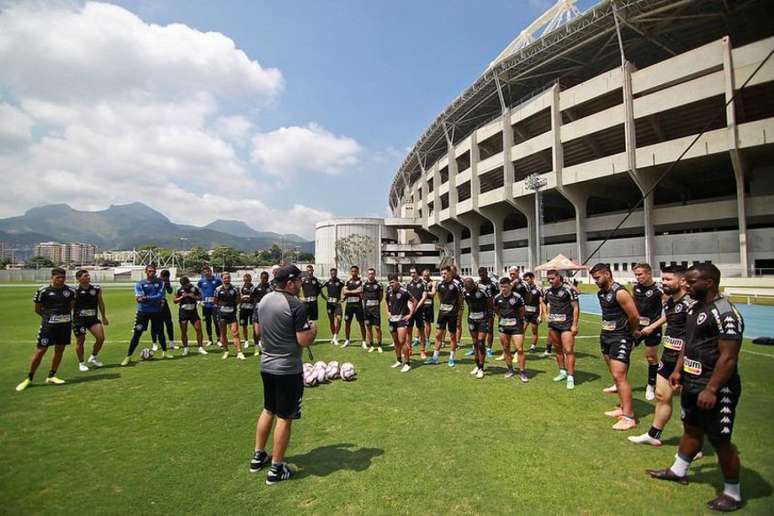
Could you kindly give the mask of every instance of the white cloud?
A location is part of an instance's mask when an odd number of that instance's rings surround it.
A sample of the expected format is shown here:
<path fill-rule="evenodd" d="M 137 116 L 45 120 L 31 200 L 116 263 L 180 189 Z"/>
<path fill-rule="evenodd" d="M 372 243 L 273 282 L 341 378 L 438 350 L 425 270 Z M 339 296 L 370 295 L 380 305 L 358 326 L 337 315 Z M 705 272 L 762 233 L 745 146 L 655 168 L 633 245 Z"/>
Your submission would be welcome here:
<path fill-rule="evenodd" d="M 359 163 L 359 155 L 362 149 L 358 142 L 348 137 L 335 135 L 313 122 L 305 126 L 283 127 L 267 133 L 259 133 L 254 136 L 251 157 L 252 162 L 260 165 L 266 173 L 277 176 L 293 175 L 302 172 L 317 172 L 332 175 L 337 174 Z"/>
<path fill-rule="evenodd" d="M 34 119 L 19 109 L 6 103 L 0 103 L 0 152 L 5 147 L 9 147 L 19 143 L 24 143 L 32 139 L 31 130 L 34 124 Z"/>
<path fill-rule="evenodd" d="M 253 123 L 245 117 L 240 115 L 222 116 L 215 121 L 214 128 L 216 134 L 226 139 L 239 143 L 243 143 L 253 128 Z"/>

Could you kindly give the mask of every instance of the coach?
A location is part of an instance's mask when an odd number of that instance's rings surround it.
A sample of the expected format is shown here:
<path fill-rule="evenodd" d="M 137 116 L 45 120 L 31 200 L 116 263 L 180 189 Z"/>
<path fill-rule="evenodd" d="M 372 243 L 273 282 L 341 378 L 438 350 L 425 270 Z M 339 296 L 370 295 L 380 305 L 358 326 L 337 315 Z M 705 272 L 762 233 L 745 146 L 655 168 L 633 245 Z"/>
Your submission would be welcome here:
<path fill-rule="evenodd" d="M 264 408 L 257 422 L 255 452 L 250 464 L 250 472 L 257 472 L 271 462 L 266 481 L 268 486 L 292 478 L 296 472 L 283 460 L 290 438 L 292 421 L 301 417 L 301 405 L 303 393 L 303 375 L 302 348 L 313 344 L 317 332 L 316 325 L 308 320 L 307 306 L 296 297 L 301 287 L 301 271 L 295 265 L 287 265 L 278 269 L 275 274 L 276 290 L 264 296 L 258 307 L 258 313 L 262 328 L 261 374 L 264 396 Z M 276 417 L 276 426 L 274 430 L 272 457 L 264 450 Z"/>

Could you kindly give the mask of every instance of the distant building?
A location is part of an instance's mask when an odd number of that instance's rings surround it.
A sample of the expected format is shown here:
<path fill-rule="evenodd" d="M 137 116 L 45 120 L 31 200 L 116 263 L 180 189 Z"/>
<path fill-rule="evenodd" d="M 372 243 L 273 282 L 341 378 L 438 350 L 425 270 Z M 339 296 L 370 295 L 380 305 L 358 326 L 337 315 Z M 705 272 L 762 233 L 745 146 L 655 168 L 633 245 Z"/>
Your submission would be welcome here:
<path fill-rule="evenodd" d="M 0 258 L 5 258 L 7 255 L 6 243 L 4 241 L 0 241 Z"/>
<path fill-rule="evenodd" d="M 38 243 L 34 248 L 34 255 L 45 257 L 57 264 L 93 264 L 95 260 L 96 246 L 92 244 L 76 242 L 67 243 L 51 242 Z"/>
<path fill-rule="evenodd" d="M 104 251 L 100 252 L 95 255 L 96 260 L 101 261 L 110 261 L 122 263 L 131 262 L 134 260 L 135 254 L 135 250 L 112 250 L 108 251 Z"/>

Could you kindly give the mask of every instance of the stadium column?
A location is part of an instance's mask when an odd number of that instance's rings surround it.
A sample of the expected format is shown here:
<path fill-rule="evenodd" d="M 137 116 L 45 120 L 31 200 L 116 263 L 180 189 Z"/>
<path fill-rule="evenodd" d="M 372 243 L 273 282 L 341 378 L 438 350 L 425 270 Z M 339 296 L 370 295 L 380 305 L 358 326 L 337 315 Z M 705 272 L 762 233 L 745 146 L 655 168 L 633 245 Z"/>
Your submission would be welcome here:
<path fill-rule="evenodd" d="M 576 241 L 576 259 L 581 264 L 586 258 L 586 232 L 585 228 L 586 216 L 586 209 L 588 198 L 587 188 L 574 185 L 563 185 L 563 148 L 561 138 L 561 127 L 562 123 L 560 97 L 561 90 L 558 83 L 552 87 L 551 115 L 551 129 L 553 138 L 552 145 L 552 166 L 556 181 L 557 189 L 573 206 L 575 211 Z"/>
<path fill-rule="evenodd" d="M 653 185 L 654 178 L 647 178 L 638 172 L 636 164 L 636 137 L 633 104 L 633 93 L 631 80 L 632 64 L 624 60 L 622 67 L 624 119 L 625 142 L 626 146 L 627 166 L 630 176 L 640 190 L 641 195 L 645 195 Z M 655 264 L 655 234 L 653 222 L 653 195 L 648 195 L 643 202 L 644 239 L 645 243 L 645 262 Z"/>
<path fill-rule="evenodd" d="M 743 271 L 743 276 L 747 277 L 750 273 L 747 242 L 746 204 L 745 189 L 745 163 L 739 146 L 738 129 L 736 121 L 736 102 L 732 101 L 735 91 L 735 79 L 732 54 L 732 45 L 730 39 L 727 35 L 722 41 L 723 45 L 723 65 L 725 88 L 726 111 L 728 146 L 735 178 L 739 242 L 739 254 L 740 266 Z"/>
<path fill-rule="evenodd" d="M 477 205 L 477 197 L 471 196 L 472 211 L 464 213 L 457 213 L 458 198 L 458 194 L 456 182 L 456 178 L 458 170 L 455 151 L 452 142 L 447 133 L 447 153 L 449 180 L 449 210 L 451 220 L 467 228 L 470 233 L 470 266 L 472 270 L 477 270 L 479 262 L 479 256 L 480 218 L 475 212 Z"/>

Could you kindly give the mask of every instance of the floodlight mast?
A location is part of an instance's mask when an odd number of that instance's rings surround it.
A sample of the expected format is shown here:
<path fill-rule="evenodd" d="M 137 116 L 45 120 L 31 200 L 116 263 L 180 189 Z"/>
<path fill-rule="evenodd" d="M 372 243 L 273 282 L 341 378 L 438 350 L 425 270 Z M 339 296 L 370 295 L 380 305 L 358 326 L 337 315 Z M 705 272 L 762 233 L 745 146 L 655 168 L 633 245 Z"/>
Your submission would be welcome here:
<path fill-rule="evenodd" d="M 547 185 L 547 179 L 538 174 L 534 173 L 528 176 L 525 180 L 525 185 L 527 188 L 535 191 L 535 250 L 536 262 L 538 265 L 542 262 L 541 255 L 541 239 L 543 218 L 542 201 L 542 197 L 540 189 Z"/>
<path fill-rule="evenodd" d="M 545 35 L 571 20 L 581 14 L 575 5 L 577 0 L 557 0 L 555 4 L 547 10 L 539 17 L 523 30 L 520 33 L 488 66 L 487 70 L 490 70 L 517 51 L 527 46 L 535 40 L 535 35 L 543 28 L 541 35 Z"/>

